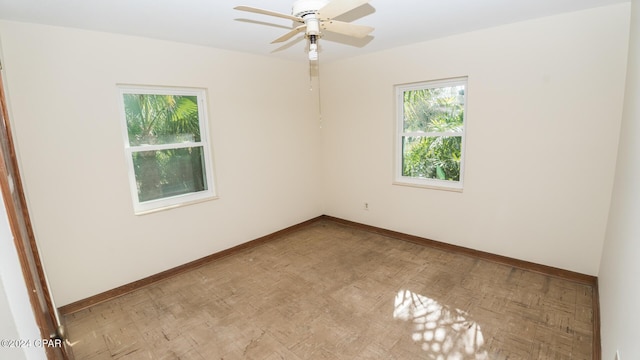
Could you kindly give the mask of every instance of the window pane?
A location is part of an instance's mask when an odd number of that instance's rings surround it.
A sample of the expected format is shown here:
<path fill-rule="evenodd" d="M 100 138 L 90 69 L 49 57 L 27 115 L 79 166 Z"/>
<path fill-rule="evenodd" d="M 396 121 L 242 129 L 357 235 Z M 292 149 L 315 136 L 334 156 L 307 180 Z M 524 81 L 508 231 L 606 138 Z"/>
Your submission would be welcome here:
<path fill-rule="evenodd" d="M 461 150 L 462 136 L 416 137 L 406 137 L 402 136 L 402 176 L 420 178 L 434 179 L 456 181 L 460 181 L 460 170 Z"/>
<path fill-rule="evenodd" d="M 200 142 L 200 131 L 197 96 L 139 94 L 123 94 L 129 145 L 133 146 L 190 142 Z"/>
<path fill-rule="evenodd" d="M 141 202 L 207 190 L 206 174 L 204 168 L 203 147 L 191 147 L 174 149 L 153 151 L 142 151 L 132 153 L 132 157 L 139 200 Z"/>
<path fill-rule="evenodd" d="M 465 85 L 409 90 L 403 92 L 403 98 L 404 122 L 403 126 L 404 132 L 461 132 L 463 128 L 464 98 Z"/>

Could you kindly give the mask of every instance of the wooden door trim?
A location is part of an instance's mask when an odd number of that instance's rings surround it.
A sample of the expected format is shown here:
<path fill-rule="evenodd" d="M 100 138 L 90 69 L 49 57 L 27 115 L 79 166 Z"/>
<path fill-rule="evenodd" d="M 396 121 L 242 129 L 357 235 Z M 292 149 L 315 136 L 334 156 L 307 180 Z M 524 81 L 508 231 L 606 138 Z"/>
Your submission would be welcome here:
<path fill-rule="evenodd" d="M 59 327 L 59 320 L 56 314 L 57 310 L 52 300 L 41 259 L 38 249 L 30 217 L 28 212 L 26 199 L 18 165 L 16 152 L 10 124 L 2 74 L 0 71 L 0 126 L 4 127 L 4 131 L 0 131 L 0 136 L 4 135 L 8 146 L 8 155 L 10 163 L 5 162 L 5 156 L 0 156 L 0 185 L 9 223 L 14 239 L 15 245 L 32 309 L 42 339 L 48 339 L 58 335 Z M 72 359 L 70 352 L 64 347 L 58 349 L 45 346 L 45 352 L 48 359 Z M 41 310 L 41 301 L 37 293 L 38 286 L 42 289 L 44 301 L 48 311 L 48 316 Z M 23 219 L 28 239 L 24 239 L 21 230 L 20 218 Z M 21 211 L 17 210 L 13 202 L 13 194 L 17 195 Z M 30 265 L 29 250 L 34 261 L 35 273 Z M 53 334 L 48 330 L 53 323 Z M 0 155 L 5 151 L 0 146 Z M 13 169 L 13 177 L 10 170 Z M 34 279 L 38 278 L 38 284 Z"/>

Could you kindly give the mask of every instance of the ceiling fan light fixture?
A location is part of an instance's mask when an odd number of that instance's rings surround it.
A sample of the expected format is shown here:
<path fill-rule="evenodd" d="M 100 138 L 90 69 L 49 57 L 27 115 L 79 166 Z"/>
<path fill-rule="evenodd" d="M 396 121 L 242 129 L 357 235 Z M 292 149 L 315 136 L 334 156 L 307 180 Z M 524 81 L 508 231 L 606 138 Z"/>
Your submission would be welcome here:
<path fill-rule="evenodd" d="M 317 45 L 312 45 L 311 47 L 310 45 L 309 55 L 308 57 L 310 61 L 316 61 L 318 60 L 318 56 Z"/>
<path fill-rule="evenodd" d="M 316 35 L 313 35 L 309 36 L 309 50 L 308 57 L 310 61 L 317 61 L 318 59 L 318 52 L 317 37 Z"/>

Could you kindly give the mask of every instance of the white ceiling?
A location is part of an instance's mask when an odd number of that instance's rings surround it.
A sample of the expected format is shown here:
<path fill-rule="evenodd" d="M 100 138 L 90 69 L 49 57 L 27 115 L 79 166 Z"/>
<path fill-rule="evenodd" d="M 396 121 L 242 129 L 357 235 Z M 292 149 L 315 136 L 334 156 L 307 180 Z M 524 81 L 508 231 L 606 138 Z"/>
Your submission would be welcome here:
<path fill-rule="evenodd" d="M 284 45 L 272 45 L 271 41 L 287 32 L 293 22 L 283 19 L 233 10 L 235 6 L 246 5 L 289 14 L 293 0 L 0 0 L 0 19 L 55 25 L 163 39 L 272 56 L 306 62 L 305 43 L 297 38 Z M 465 32 L 539 17 L 629 1 L 624 0 L 394 0 L 372 0 L 371 2 L 343 15 L 338 19 L 375 27 L 375 31 L 366 40 L 354 42 L 344 37 L 327 34 L 320 42 L 321 47 L 320 60 L 328 61 Z M 271 25 L 261 25 L 256 22 L 263 22 Z"/>

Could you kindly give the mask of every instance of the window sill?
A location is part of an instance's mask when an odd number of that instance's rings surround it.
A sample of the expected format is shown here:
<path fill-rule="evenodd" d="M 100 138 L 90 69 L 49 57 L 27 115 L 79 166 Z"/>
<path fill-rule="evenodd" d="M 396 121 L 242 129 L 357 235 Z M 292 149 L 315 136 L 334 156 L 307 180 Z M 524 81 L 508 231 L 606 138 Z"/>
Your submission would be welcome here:
<path fill-rule="evenodd" d="M 414 182 L 398 181 L 397 180 L 392 182 L 392 185 L 427 189 L 438 190 L 461 193 L 463 192 L 462 186 L 440 185 Z"/>
<path fill-rule="evenodd" d="M 138 216 L 151 214 L 177 208 L 186 206 L 200 203 L 219 199 L 219 196 L 212 196 L 210 197 L 202 198 L 183 202 L 181 203 L 169 205 L 164 206 L 146 210 L 137 210 L 139 211 L 134 210 L 134 215 Z"/>

